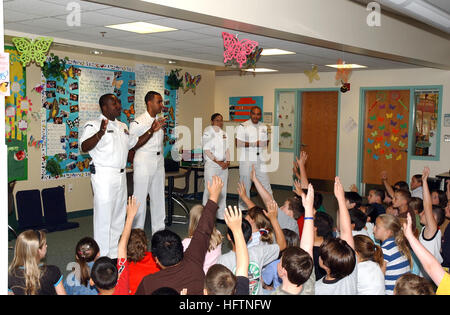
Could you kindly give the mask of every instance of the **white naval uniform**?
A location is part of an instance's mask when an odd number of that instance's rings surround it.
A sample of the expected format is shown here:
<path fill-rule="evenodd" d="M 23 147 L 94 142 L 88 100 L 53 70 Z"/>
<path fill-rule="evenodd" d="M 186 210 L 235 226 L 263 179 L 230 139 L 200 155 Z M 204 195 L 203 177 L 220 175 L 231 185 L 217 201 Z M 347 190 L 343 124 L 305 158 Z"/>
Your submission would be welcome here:
<path fill-rule="evenodd" d="M 205 184 L 205 188 L 203 196 L 203 205 L 206 205 L 209 197 L 209 193 L 207 187 L 208 181 L 212 183 L 212 176 L 219 176 L 222 180 L 224 185 L 218 200 L 218 204 L 219 208 L 216 215 L 217 218 L 223 220 L 224 218 L 224 213 L 226 206 L 227 187 L 228 175 L 228 168 L 224 170 L 206 154 L 204 154 L 205 162 L 204 178 Z M 203 145 L 203 151 L 209 150 L 217 161 L 227 161 L 228 141 L 226 133 L 219 127 L 208 126 L 204 131 L 202 139 Z"/>
<path fill-rule="evenodd" d="M 126 214 L 127 196 L 126 171 L 125 170 L 130 142 L 129 134 L 127 125 L 116 119 L 108 122 L 106 131 L 97 144 L 89 153 L 92 159 L 91 164 L 95 165 L 95 174 L 91 174 L 91 181 L 94 195 L 93 218 L 94 238 L 98 244 L 100 249 L 100 255 L 112 258 L 117 258 L 117 251 L 118 243 L 124 227 Z M 97 120 L 89 121 L 84 125 L 83 132 L 79 142 L 82 143 L 97 133 L 100 129 L 102 120 L 107 118 L 101 114 Z"/>
<path fill-rule="evenodd" d="M 141 147 L 136 151 L 133 163 L 134 167 L 134 194 L 140 204 L 138 212 L 135 217 L 133 224 L 133 228 L 144 229 L 147 205 L 147 197 L 149 194 L 150 204 L 151 224 L 152 234 L 165 229 L 165 219 L 166 215 L 165 206 L 165 184 L 164 151 L 163 145 L 164 135 L 164 130 L 161 128 Z M 156 117 L 152 118 L 149 113 L 146 111 L 130 123 L 130 136 L 138 138 L 150 129 Z"/>
<path fill-rule="evenodd" d="M 266 172 L 267 151 L 267 147 L 258 147 L 254 146 L 246 147 L 238 147 L 238 159 L 240 163 L 239 165 L 240 181 L 244 183 L 248 197 L 250 194 L 250 190 L 252 182 L 251 177 L 252 165 L 255 165 L 256 176 L 264 188 L 271 194 L 272 194 L 269 178 Z M 236 139 L 244 142 L 255 143 L 258 141 L 268 141 L 268 135 L 267 126 L 260 122 L 257 124 L 253 124 L 251 119 L 242 123 L 237 127 L 236 134 Z M 239 197 L 239 208 L 242 210 L 247 210 L 247 207 L 243 201 Z"/>

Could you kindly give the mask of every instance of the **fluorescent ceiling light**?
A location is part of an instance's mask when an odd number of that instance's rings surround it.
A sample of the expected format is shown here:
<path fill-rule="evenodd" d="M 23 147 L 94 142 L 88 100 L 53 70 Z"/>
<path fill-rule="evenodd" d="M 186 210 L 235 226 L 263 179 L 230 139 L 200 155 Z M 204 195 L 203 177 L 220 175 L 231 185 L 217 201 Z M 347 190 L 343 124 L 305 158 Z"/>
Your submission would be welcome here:
<path fill-rule="evenodd" d="M 243 71 L 254 72 L 277 72 L 278 70 L 263 68 L 256 68 L 254 69 L 246 69 Z"/>
<path fill-rule="evenodd" d="M 418 2 L 412 2 L 405 6 L 405 8 L 412 12 L 429 20 L 436 23 L 448 28 L 450 27 L 450 20 L 448 19 L 448 15 L 444 16 L 436 12 L 431 8 L 434 8 L 426 3 Z"/>
<path fill-rule="evenodd" d="M 334 65 L 327 65 L 325 66 L 339 69 L 354 69 L 363 68 L 367 68 L 367 66 L 360 65 L 356 64 L 336 64 Z"/>
<path fill-rule="evenodd" d="M 172 31 L 176 31 L 177 29 L 162 26 L 148 23 L 144 22 L 131 22 L 133 23 L 128 23 L 112 25 L 104 26 L 106 27 L 115 29 L 143 34 L 162 32 Z"/>
<path fill-rule="evenodd" d="M 284 50 L 278 49 L 274 48 L 276 49 L 263 49 L 261 55 L 265 56 L 282 55 L 296 54 L 297 53 L 288 51 Z"/>

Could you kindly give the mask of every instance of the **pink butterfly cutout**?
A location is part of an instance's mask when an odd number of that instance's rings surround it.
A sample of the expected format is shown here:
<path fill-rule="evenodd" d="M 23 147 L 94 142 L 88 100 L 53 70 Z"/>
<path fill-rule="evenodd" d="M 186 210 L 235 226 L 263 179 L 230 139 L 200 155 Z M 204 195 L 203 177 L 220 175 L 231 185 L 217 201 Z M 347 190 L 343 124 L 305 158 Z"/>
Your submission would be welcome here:
<path fill-rule="evenodd" d="M 243 39 L 242 41 L 239 41 L 236 36 L 222 31 L 223 40 L 224 44 L 224 64 L 234 59 L 238 63 L 241 68 L 247 61 L 247 56 L 251 54 L 255 49 L 258 45 L 258 42 L 247 39 Z"/>

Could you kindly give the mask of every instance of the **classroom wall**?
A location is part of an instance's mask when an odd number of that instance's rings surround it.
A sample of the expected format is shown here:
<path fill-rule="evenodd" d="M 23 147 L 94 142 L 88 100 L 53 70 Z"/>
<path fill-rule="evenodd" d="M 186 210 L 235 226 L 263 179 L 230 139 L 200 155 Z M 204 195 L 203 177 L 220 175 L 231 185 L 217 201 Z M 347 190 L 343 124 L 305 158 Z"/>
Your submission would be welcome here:
<path fill-rule="evenodd" d="M 351 85 L 351 90 L 344 94 L 341 93 L 341 108 L 339 126 L 340 130 L 339 139 L 339 156 L 338 173 L 346 189 L 352 184 L 356 182 L 357 172 L 358 137 L 358 127 L 348 134 L 343 129 L 350 116 L 357 124 L 359 121 L 360 87 L 427 85 L 443 85 L 442 114 L 440 154 L 440 161 L 425 161 L 411 160 L 410 169 L 410 174 L 421 173 L 425 164 L 430 167 L 432 176 L 443 172 L 447 172 L 450 168 L 450 142 L 443 143 L 444 134 L 450 134 L 450 127 L 443 127 L 443 115 L 450 112 L 450 71 L 425 68 L 397 70 L 374 70 L 354 71 L 349 81 Z M 216 76 L 215 107 L 216 112 L 223 113 L 224 117 L 228 117 L 228 97 L 233 96 L 264 96 L 264 112 L 274 112 L 275 89 L 280 88 L 335 88 L 335 72 L 319 73 L 321 79 L 310 84 L 308 79 L 303 73 L 291 74 L 261 74 L 241 76 L 237 75 L 231 76 Z M 269 173 L 271 183 L 281 185 L 292 185 L 292 162 L 294 158 L 293 153 L 281 152 L 278 171 Z"/>
<path fill-rule="evenodd" d="M 41 190 L 45 188 L 54 187 L 61 185 L 65 185 L 66 204 L 67 212 L 92 209 L 93 207 L 93 197 L 90 177 L 85 177 L 70 179 L 63 179 L 42 181 L 40 176 L 41 166 L 41 150 L 33 147 L 29 147 L 28 152 L 28 180 L 16 182 L 14 193 L 22 190 L 37 189 Z M 205 110 L 205 108 L 212 108 L 214 103 L 214 94 L 215 76 L 214 71 L 177 66 L 176 68 L 183 68 L 182 75 L 186 71 L 193 75 L 201 74 L 202 78 L 196 90 L 196 96 L 189 90 L 185 95 L 182 89 L 179 90 L 179 97 L 177 121 L 179 125 L 185 125 L 193 130 L 195 117 L 200 117 L 209 121 L 210 110 Z M 86 60 L 94 62 L 124 66 L 132 66 L 135 64 L 134 60 L 128 59 L 109 58 L 103 56 L 83 55 L 70 53 L 56 50 L 52 50 L 53 54 L 63 57 L 67 56 L 71 59 Z M 41 95 L 31 90 L 41 82 L 41 72 L 38 66 L 31 64 L 27 69 L 26 77 L 27 81 L 27 95 L 32 101 L 34 110 L 41 109 Z M 40 137 L 40 122 L 32 119 L 28 130 L 28 138 L 31 134 L 36 137 Z M 159 65 L 165 67 L 167 72 L 174 68 L 165 65 Z M 184 182 L 181 180 L 176 182 L 177 185 L 182 187 Z M 72 192 L 68 191 L 68 185 L 72 185 Z"/>

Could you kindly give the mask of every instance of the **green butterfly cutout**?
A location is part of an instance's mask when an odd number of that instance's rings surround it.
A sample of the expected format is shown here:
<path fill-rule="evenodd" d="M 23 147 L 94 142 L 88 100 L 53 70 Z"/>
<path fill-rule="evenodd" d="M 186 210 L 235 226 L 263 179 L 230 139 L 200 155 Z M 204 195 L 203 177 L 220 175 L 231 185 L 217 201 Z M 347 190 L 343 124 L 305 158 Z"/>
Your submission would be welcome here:
<path fill-rule="evenodd" d="M 375 115 L 371 117 L 370 116 L 370 120 L 375 120 L 376 119 L 376 115 Z"/>
<path fill-rule="evenodd" d="M 34 62 L 42 67 L 43 67 L 46 59 L 46 55 L 53 41 L 53 38 L 43 37 L 38 38 L 34 40 L 31 40 L 27 38 L 20 37 L 12 38 L 12 41 L 18 51 L 20 55 L 19 60 L 23 66 L 27 66 L 30 62 Z"/>
<path fill-rule="evenodd" d="M 398 144 L 400 147 L 404 147 L 405 145 L 406 144 L 401 141 L 400 140 Z"/>
<path fill-rule="evenodd" d="M 379 127 L 380 130 L 384 130 L 385 129 L 385 125 L 383 125 Z"/>
<path fill-rule="evenodd" d="M 371 151 L 373 150 L 369 149 L 367 151 L 369 154 L 373 152 Z"/>
<path fill-rule="evenodd" d="M 407 128 L 407 124 L 403 124 L 399 126 L 401 127 L 399 128 L 403 129 Z"/>
<path fill-rule="evenodd" d="M 378 135 L 378 133 L 379 132 L 375 131 L 370 134 L 374 137 Z"/>

